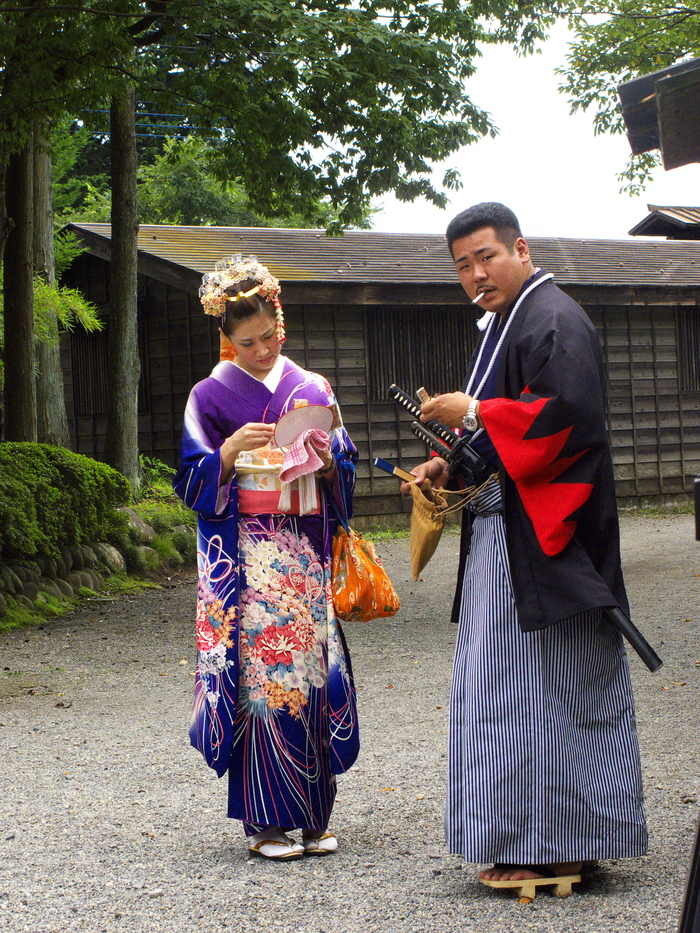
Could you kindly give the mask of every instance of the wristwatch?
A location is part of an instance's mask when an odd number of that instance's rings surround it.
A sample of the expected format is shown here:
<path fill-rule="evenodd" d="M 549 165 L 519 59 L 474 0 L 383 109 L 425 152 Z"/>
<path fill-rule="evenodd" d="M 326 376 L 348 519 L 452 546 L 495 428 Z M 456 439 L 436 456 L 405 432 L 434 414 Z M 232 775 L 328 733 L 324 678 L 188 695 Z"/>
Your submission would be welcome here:
<path fill-rule="evenodd" d="M 476 407 L 479 401 L 475 398 L 472 398 L 467 412 L 463 419 L 463 425 L 465 429 L 473 433 L 478 430 L 479 427 L 476 414 Z"/>

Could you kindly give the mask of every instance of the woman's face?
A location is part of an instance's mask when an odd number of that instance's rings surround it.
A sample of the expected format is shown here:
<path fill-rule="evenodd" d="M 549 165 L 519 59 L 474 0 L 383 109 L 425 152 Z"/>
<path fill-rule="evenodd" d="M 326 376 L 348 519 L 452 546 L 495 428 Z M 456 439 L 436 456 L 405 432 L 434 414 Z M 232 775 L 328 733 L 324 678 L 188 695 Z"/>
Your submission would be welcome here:
<path fill-rule="evenodd" d="M 280 353 L 281 345 L 277 335 L 277 323 L 275 318 L 265 311 L 261 311 L 241 322 L 235 327 L 230 339 L 237 353 L 237 363 L 248 373 L 261 380 L 269 373 L 274 366 Z"/>

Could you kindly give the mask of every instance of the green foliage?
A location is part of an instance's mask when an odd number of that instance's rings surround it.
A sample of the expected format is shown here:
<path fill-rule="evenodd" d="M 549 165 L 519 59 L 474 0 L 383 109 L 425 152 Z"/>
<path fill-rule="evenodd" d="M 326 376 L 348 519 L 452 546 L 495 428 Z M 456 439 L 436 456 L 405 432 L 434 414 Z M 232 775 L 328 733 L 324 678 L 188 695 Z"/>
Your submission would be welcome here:
<path fill-rule="evenodd" d="M 431 184 L 431 164 L 447 159 L 466 144 L 495 131 L 491 119 L 464 91 L 485 43 L 508 42 L 521 52 L 532 51 L 565 6 L 557 0 L 476 0 L 468 4 L 455 0 L 383 0 L 221 0 L 209 4 L 181 0 L 155 5 L 132 0 L 85 0 L 75 8 L 54 2 L 8 7 L 0 34 L 0 67 L 3 71 L 0 142 L 9 152 L 21 147 L 36 121 L 80 116 L 75 127 L 92 129 L 104 145 L 106 100 L 128 82 L 148 105 L 148 113 L 139 112 L 139 123 L 149 134 L 160 124 L 172 136 L 200 135 L 217 142 L 217 178 L 243 186 L 255 217 L 272 218 L 293 215 L 312 223 L 320 204 L 329 205 L 331 229 L 364 224 L 371 197 L 393 190 L 404 201 L 421 195 L 442 206 L 447 196 Z M 459 183 L 456 171 L 448 166 L 442 185 L 453 190 Z M 76 193 L 68 186 L 59 192 L 65 203 Z M 67 148 L 60 156 L 67 165 L 73 156 Z"/>
<path fill-rule="evenodd" d="M 62 330 L 73 330 L 78 323 L 87 332 L 100 330 L 104 327 L 98 316 L 98 310 L 93 304 L 86 300 L 80 291 L 65 287 L 49 286 L 40 276 L 34 279 L 34 312 L 35 336 L 38 341 L 51 345 L 58 345 L 60 331 L 56 330 L 55 321 Z"/>
<path fill-rule="evenodd" d="M 174 531 L 170 533 L 170 538 L 177 551 L 181 556 L 185 564 L 193 565 L 196 561 L 197 555 L 197 539 L 196 535 L 188 531 Z"/>
<path fill-rule="evenodd" d="M 101 330 L 103 325 L 98 316 L 98 309 L 77 290 L 63 287 L 49 285 L 42 276 L 35 276 L 33 285 L 34 295 L 34 329 L 36 340 L 47 345 L 54 346 L 58 345 L 61 330 L 73 330 L 78 324 L 89 332 Z M 63 232 L 56 235 L 54 242 L 56 278 L 69 266 L 73 260 L 85 250 L 73 234 Z M 4 373 L 3 359 L 4 347 L 4 295 L 2 289 L 2 269 L 0 266 L 0 389 L 3 385 Z"/>
<path fill-rule="evenodd" d="M 128 572 L 134 574 L 144 574 L 147 570 L 147 564 L 142 550 L 140 546 L 133 542 L 129 541 L 124 543 L 120 547 L 121 552 L 125 560 Z"/>
<path fill-rule="evenodd" d="M 159 500 L 165 499 L 171 501 L 174 497 L 172 483 L 176 471 L 158 458 L 140 455 L 139 459 L 140 475 L 140 482 L 139 501 L 152 499 Z"/>
<path fill-rule="evenodd" d="M 165 533 L 180 525 L 192 527 L 196 526 L 196 515 L 171 493 L 170 498 L 152 498 L 140 499 L 133 504 L 132 508 L 146 524 L 150 525 L 157 533 Z"/>
<path fill-rule="evenodd" d="M 574 7 L 569 21 L 575 35 L 567 59 L 567 67 L 558 70 L 563 80 L 560 88 L 570 98 L 572 111 L 592 109 L 595 133 L 623 133 L 625 129 L 617 88 L 620 83 L 663 68 L 687 57 L 696 56 L 700 40 L 700 10 L 683 3 L 669 4 L 662 0 L 590 0 L 581 6 Z M 623 190 L 633 194 L 640 194 L 659 161 L 657 153 L 646 153 L 640 156 L 632 156 L 618 177 L 624 183 Z"/>
<path fill-rule="evenodd" d="M 18 603 L 12 596 L 6 595 L 6 608 L 4 613 L 0 618 L 0 632 L 7 631 L 17 628 L 40 624 L 46 620 L 45 616 L 35 609 L 31 609 Z M 65 613 L 73 606 L 66 604 L 64 610 Z"/>
<path fill-rule="evenodd" d="M 114 510 L 128 501 L 130 492 L 127 480 L 119 473 L 106 465 L 62 448 L 30 443 L 6 442 L 0 444 L 0 558 L 5 559 L 27 559 L 39 554 L 58 558 L 62 545 L 79 544 L 92 540 L 118 540 L 124 533 L 124 517 Z"/>
<path fill-rule="evenodd" d="M 174 544 L 171 537 L 167 535 L 160 535 L 156 534 L 151 542 L 151 546 L 157 554 L 160 562 L 168 566 L 181 565 L 183 562 L 183 558 Z"/>

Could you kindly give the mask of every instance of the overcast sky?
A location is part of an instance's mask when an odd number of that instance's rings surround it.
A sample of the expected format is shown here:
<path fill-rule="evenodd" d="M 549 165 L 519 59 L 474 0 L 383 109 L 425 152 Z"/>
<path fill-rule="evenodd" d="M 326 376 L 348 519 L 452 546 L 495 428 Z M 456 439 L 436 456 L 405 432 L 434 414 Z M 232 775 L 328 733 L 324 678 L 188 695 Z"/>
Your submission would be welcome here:
<path fill-rule="evenodd" d="M 559 28 L 555 37 L 547 42 L 542 55 L 520 58 L 507 48 L 488 48 L 468 89 L 474 102 L 490 113 L 501 132 L 495 140 L 485 139 L 464 149 L 446 164 L 459 168 L 464 185 L 444 212 L 421 200 L 405 206 L 388 197 L 381 200 L 383 211 L 374 218 L 375 231 L 442 233 L 452 216 L 468 205 L 485 200 L 503 201 L 518 214 L 525 235 L 619 239 L 627 238 L 628 230 L 647 215 L 647 204 L 700 206 L 700 163 L 665 172 L 660 166 L 644 194 L 636 199 L 619 193 L 618 173 L 624 168 L 630 152 L 626 136 L 593 136 L 592 115 L 578 113 L 571 117 L 566 97 L 556 90 L 559 80 L 553 68 L 565 63 L 566 31 Z"/>

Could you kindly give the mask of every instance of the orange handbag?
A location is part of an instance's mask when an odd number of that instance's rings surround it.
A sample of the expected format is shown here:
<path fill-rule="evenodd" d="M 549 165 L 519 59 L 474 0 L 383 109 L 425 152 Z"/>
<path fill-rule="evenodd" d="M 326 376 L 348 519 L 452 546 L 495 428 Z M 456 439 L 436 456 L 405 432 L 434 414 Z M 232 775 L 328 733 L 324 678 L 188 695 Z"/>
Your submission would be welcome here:
<path fill-rule="evenodd" d="M 369 621 L 373 619 L 394 615 L 400 607 L 400 600 L 385 570 L 373 544 L 341 521 L 332 542 L 331 587 L 336 616 L 344 621 Z"/>

